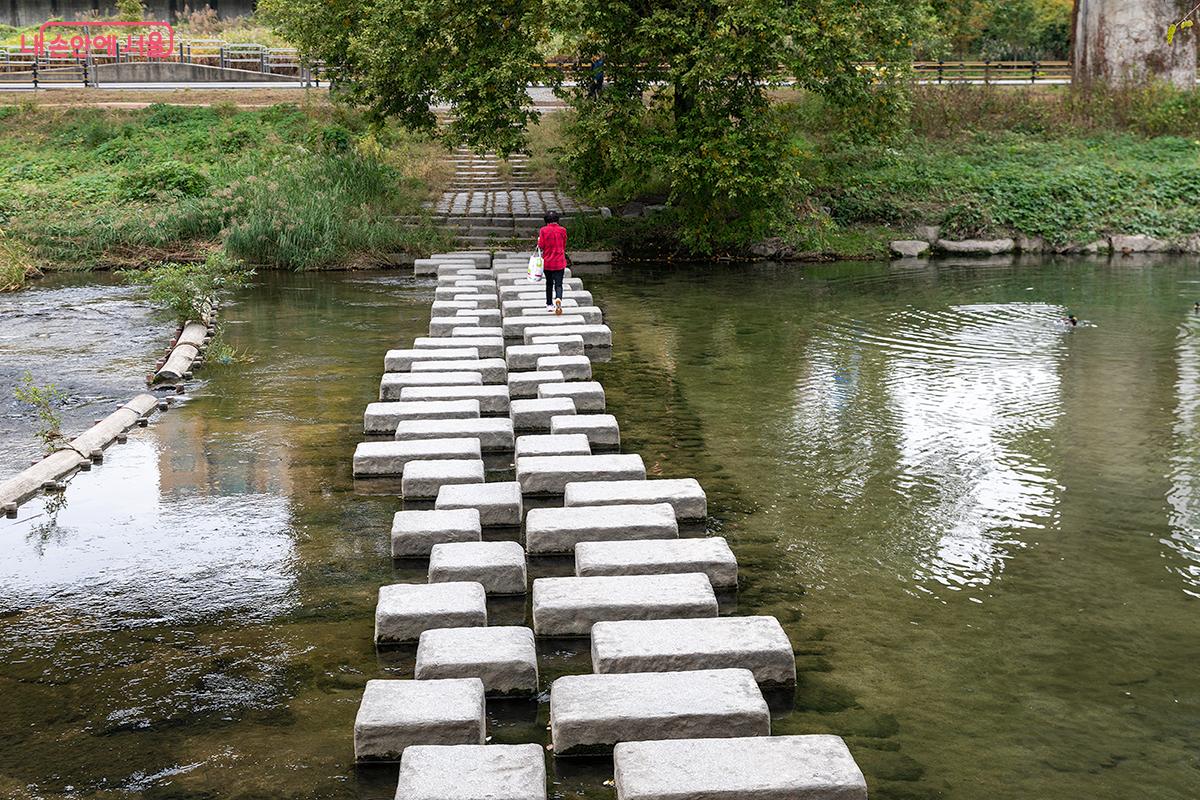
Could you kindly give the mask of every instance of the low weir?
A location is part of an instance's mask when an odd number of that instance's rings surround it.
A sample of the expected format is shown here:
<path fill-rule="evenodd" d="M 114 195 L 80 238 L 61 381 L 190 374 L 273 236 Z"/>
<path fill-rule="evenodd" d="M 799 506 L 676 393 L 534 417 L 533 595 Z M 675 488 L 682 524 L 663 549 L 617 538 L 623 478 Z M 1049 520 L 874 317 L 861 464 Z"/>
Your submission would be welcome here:
<path fill-rule="evenodd" d="M 617 800 L 716 798 L 866 800 L 866 781 L 841 737 L 826 735 L 773 736 L 764 687 L 794 690 L 796 675 L 792 645 L 779 622 L 771 616 L 718 617 L 717 590 L 737 590 L 737 557 L 723 537 L 682 537 L 679 523 L 705 519 L 708 501 L 699 482 L 684 476 L 648 480 L 641 456 L 620 452 L 620 429 L 590 368 L 612 348 L 613 334 L 580 278 L 567 273 L 562 316 L 546 312 L 543 286 L 526 278 L 527 255 L 460 252 L 416 260 L 414 271 L 437 278 L 428 337 L 386 354 L 379 396 L 364 413 L 364 433 L 392 437 L 361 442 L 352 457 L 355 478 L 398 481 L 405 507 L 396 513 L 390 537 L 393 558 L 428 558 L 428 583 L 381 586 L 375 620 L 376 645 L 417 644 L 415 678 L 368 681 L 352 734 L 358 762 L 400 762 L 397 800 L 547 800 L 545 755 L 537 744 L 485 744 L 487 699 L 539 695 L 537 637 L 590 637 L 593 674 L 560 677 L 549 687 L 553 757 L 611 755 Z M 523 626 L 488 626 L 488 596 L 532 594 L 532 618 Z M 574 576 L 528 579 L 530 558 L 573 556 Z M 485 529 L 520 529 L 521 541 L 483 541 Z M 487 481 L 497 471 L 516 471 L 513 481 Z"/>

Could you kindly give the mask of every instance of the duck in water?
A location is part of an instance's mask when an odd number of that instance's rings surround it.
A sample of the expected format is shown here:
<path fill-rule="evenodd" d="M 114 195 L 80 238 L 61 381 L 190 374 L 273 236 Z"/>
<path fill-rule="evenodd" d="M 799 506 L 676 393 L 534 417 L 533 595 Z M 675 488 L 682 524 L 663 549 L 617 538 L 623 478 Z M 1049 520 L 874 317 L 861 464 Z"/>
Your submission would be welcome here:
<path fill-rule="evenodd" d="M 1078 320 L 1074 314 L 1069 314 L 1065 321 L 1065 323 L 1070 325 L 1072 327 L 1078 327 Z"/>

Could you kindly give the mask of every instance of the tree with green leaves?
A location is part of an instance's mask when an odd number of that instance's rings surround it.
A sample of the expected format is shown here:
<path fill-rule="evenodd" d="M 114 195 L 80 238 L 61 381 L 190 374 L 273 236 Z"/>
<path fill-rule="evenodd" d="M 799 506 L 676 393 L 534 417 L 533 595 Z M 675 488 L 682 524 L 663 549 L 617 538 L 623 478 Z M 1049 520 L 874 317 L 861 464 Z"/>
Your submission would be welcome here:
<path fill-rule="evenodd" d="M 925 18 L 925 4 L 870 0 L 629 0 L 500 0 L 490 3 L 459 0 L 263 0 L 264 13 L 310 58 L 323 60 L 343 97 L 370 109 L 379 118 L 394 118 L 412 129 L 439 130 L 434 104 L 445 103 L 454 109 L 442 132 L 447 142 L 506 154 L 524 148 L 526 128 L 534 118 L 525 88 L 538 79 L 559 87 L 576 112 L 568 131 L 565 159 L 579 188 L 592 195 L 653 187 L 665 194 L 680 217 L 685 243 L 694 250 L 708 251 L 730 237 L 743 241 L 768 230 L 775 212 L 787 209 L 799 192 L 789 138 L 772 103 L 772 91 L 788 83 L 821 94 L 861 132 L 879 133 L 903 107 L 913 31 Z M 538 65 L 551 56 L 564 56 L 581 67 L 574 83 Z M 604 90 L 595 93 L 591 64 L 603 60 Z"/>

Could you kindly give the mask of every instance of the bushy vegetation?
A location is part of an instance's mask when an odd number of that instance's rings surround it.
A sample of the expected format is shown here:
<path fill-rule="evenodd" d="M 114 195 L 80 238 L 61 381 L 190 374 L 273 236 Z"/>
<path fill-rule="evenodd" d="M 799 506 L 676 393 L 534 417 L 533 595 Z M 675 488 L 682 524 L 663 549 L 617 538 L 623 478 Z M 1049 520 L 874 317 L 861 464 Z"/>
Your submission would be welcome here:
<path fill-rule="evenodd" d="M 147 287 L 147 298 L 177 322 L 204 319 L 225 292 L 244 286 L 253 273 L 240 262 L 219 251 L 214 251 L 202 262 L 157 264 L 138 270 L 131 270 L 120 273 L 128 282 Z"/>
<path fill-rule="evenodd" d="M 360 115 L 323 107 L 276 106 L 265 110 L 154 105 L 144 110 L 40 109 L 32 106 L 0 108 L 0 212 L 12 238 L 35 262 L 57 267 L 125 266 L 200 260 L 219 246 L 253 265 L 301 269 L 378 262 L 395 252 L 429 250 L 445 245 L 433 227 L 408 227 L 395 218 L 417 214 L 444 177 L 426 163 L 439 161 L 439 146 L 388 127 L 371 129 Z"/>

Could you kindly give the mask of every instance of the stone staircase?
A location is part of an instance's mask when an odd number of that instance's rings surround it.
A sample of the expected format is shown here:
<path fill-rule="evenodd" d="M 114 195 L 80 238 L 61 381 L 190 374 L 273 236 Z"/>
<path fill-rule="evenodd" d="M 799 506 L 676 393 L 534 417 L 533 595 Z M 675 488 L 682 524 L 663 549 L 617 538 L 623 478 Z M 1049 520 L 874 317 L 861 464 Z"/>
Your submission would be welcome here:
<path fill-rule="evenodd" d="M 543 223 L 543 214 L 550 209 L 558 210 L 566 222 L 574 216 L 600 213 L 597 209 L 582 205 L 553 187 L 539 184 L 528 173 L 528 156 L 516 154 L 510 157 L 502 171 L 502 162 L 492 153 L 480 155 L 460 147 L 449 158 L 455 169 L 455 175 L 448 189 L 439 199 L 428 204 L 435 223 L 453 232 L 458 243 L 466 246 L 487 247 L 520 241 L 528 250 Z"/>

